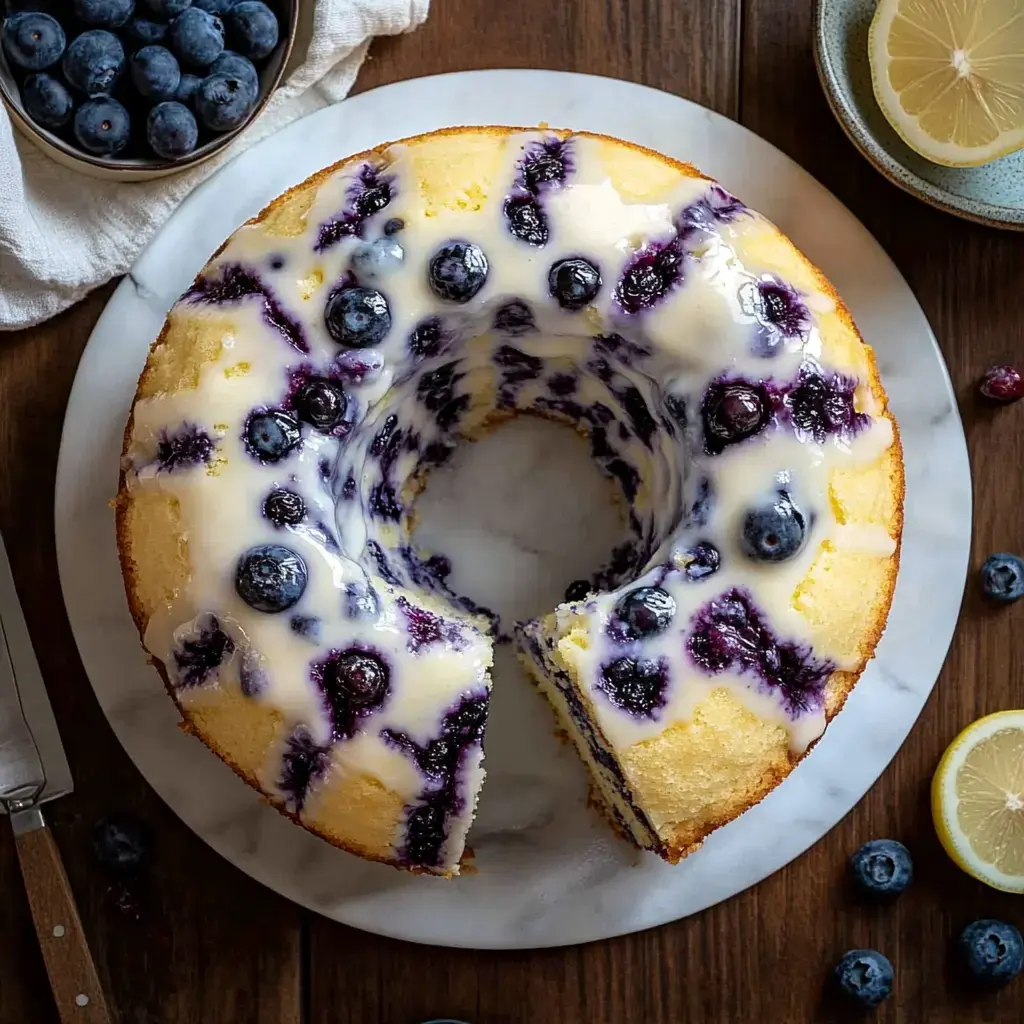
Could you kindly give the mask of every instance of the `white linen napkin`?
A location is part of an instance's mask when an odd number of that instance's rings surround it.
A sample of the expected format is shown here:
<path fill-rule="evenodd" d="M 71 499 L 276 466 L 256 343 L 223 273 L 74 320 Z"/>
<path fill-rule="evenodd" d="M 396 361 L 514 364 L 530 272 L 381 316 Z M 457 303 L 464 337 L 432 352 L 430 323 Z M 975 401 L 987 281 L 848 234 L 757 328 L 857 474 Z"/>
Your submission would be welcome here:
<path fill-rule="evenodd" d="M 260 116 L 219 155 L 184 173 L 142 183 L 103 182 L 72 171 L 51 160 L 14 129 L 6 110 L 0 103 L 0 330 L 20 329 L 41 322 L 76 302 L 96 286 L 127 271 L 158 228 L 188 193 L 234 155 L 293 120 L 342 99 L 350 91 L 373 36 L 404 33 L 420 25 L 427 16 L 430 0 L 300 0 L 300 26 L 285 78 Z"/>

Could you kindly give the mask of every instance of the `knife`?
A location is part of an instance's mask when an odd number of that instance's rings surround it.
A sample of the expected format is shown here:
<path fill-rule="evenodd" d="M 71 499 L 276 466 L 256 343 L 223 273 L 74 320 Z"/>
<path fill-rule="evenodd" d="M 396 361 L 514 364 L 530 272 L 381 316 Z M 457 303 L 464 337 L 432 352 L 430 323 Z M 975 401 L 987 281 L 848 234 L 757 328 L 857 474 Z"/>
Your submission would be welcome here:
<path fill-rule="evenodd" d="M 16 591 L 6 550 L 0 535 L 0 803 L 10 816 L 19 862 L 32 915 L 61 1024 L 112 1024 L 111 1016 L 81 924 L 80 918 L 56 843 L 42 813 L 42 804 L 73 791 L 73 781 Z"/>

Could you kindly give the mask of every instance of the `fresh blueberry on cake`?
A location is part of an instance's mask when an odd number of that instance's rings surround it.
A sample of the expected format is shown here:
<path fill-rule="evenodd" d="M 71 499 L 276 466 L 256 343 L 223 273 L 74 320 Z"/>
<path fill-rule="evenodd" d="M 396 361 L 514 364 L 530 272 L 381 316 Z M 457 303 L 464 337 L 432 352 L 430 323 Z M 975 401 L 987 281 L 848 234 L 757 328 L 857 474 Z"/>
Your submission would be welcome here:
<path fill-rule="evenodd" d="M 385 338 L 391 328 L 391 315 L 387 301 L 383 294 L 375 289 L 358 286 L 342 287 L 332 295 L 325 308 L 325 323 L 330 336 L 340 345 L 352 348 L 363 348 L 375 346 Z"/>
<path fill-rule="evenodd" d="M 281 410 L 269 410 L 264 412 L 257 412 L 248 417 L 244 426 L 244 441 L 247 451 L 261 462 L 268 463 L 279 462 L 301 443 L 301 433 L 298 423 L 294 417 Z"/>
<path fill-rule="evenodd" d="M 235 588 L 238 594 L 249 607 L 264 613 L 276 613 L 289 609 L 301 599 L 307 584 L 307 569 L 300 555 L 291 549 L 282 545 L 262 545 L 249 550 L 240 558 L 235 571 Z"/>
<path fill-rule="evenodd" d="M 433 254 L 428 265 L 428 284 L 438 299 L 460 304 L 469 303 L 486 284 L 489 268 L 488 260 L 482 248 L 476 243 L 464 241 L 453 241 L 442 246 Z"/>
<path fill-rule="evenodd" d="M 747 512 L 742 521 L 741 546 L 745 554 L 753 560 L 764 562 L 780 562 L 791 558 L 798 553 L 804 542 L 807 532 L 807 525 L 805 517 L 786 492 L 782 491 L 770 499 L 756 505 Z"/>
<path fill-rule="evenodd" d="M 276 526 L 297 525 L 302 522 L 306 514 L 305 504 L 301 496 L 294 491 L 286 489 L 278 489 L 273 491 L 268 495 L 263 504 L 263 515 Z"/>
<path fill-rule="evenodd" d="M 780 785 L 826 730 L 858 680 L 885 626 L 898 563 L 903 493 L 902 449 L 872 355 L 833 288 L 772 224 L 692 167 L 603 136 L 542 129 L 462 128 L 409 139 L 346 159 L 287 192 L 228 238 L 169 313 L 140 379 L 125 442 L 116 521 L 126 593 L 142 639 L 189 731 L 295 823 L 350 853 L 410 871 L 449 876 L 460 872 L 479 799 L 488 800 L 484 766 L 494 645 L 507 638 L 589 772 L 594 803 L 621 837 L 673 863 Z M 463 444 L 519 414 L 543 416 L 575 428 L 622 501 L 622 535 L 602 564 L 584 567 L 549 614 L 510 625 L 452 588 L 463 551 L 424 552 L 413 535 L 417 496 L 427 476 Z M 263 47 L 259 2 L 194 7 L 226 21 L 228 43 L 250 55 Z M 244 110 L 253 86 L 235 51 L 211 65 L 226 107 Z M 863 869 L 880 886 L 897 884 L 901 864 L 885 851 Z M 859 953 L 848 977 L 874 998 L 870 962 Z"/>
<path fill-rule="evenodd" d="M 573 311 L 581 310 L 596 298 L 602 283 L 600 273 L 592 263 L 582 258 L 570 258 L 558 262 L 551 267 L 548 278 L 549 292 L 562 309 Z"/>
<path fill-rule="evenodd" d="M 319 431 L 330 432 L 343 421 L 348 406 L 347 397 L 341 386 L 329 380 L 314 377 L 301 385 L 292 397 L 291 404 L 301 421 L 309 424 Z"/>
<path fill-rule="evenodd" d="M 510 233 L 516 238 L 532 246 L 541 247 L 548 241 L 549 229 L 546 217 L 536 198 L 530 195 L 510 196 L 505 202 L 504 213 Z"/>

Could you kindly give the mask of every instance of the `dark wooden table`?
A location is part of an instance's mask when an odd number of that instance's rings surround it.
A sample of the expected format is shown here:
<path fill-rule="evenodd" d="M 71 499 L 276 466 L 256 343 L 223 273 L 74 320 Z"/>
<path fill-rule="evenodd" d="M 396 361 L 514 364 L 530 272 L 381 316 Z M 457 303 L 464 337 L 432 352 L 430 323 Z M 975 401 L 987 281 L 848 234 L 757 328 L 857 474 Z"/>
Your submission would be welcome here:
<path fill-rule="evenodd" d="M 971 580 L 956 643 L 921 719 L 893 763 L 857 808 L 810 851 L 758 886 L 698 916 L 648 932 L 576 948 L 510 953 L 452 951 L 411 945 L 363 934 L 305 912 L 258 885 L 214 854 L 168 811 L 129 762 L 102 715 L 78 659 L 59 593 L 52 516 L 54 477 L 63 413 L 80 353 L 112 289 L 108 285 L 47 325 L 0 339 L 0 520 L 77 782 L 76 794 L 53 808 L 54 825 L 102 977 L 126 1024 L 408 1024 L 434 1016 L 453 1016 L 481 1024 L 675 1024 L 680 1021 L 791 1023 L 837 1017 L 822 991 L 826 973 L 838 956 L 850 946 L 880 947 L 897 965 L 896 995 L 877 1015 L 884 1022 L 1024 1021 L 1024 978 L 996 997 L 974 1000 L 948 978 L 948 940 L 962 923 L 984 914 L 1024 922 L 1024 899 L 994 893 L 958 872 L 935 841 L 928 808 L 928 780 L 944 747 L 963 725 L 989 711 L 1024 705 L 1024 603 L 995 614 L 984 611 Z M 896 190 L 854 151 L 828 112 L 811 63 L 811 0 L 435 0 L 428 24 L 414 35 L 376 42 L 356 89 L 451 70 L 507 66 L 567 69 L 625 78 L 685 96 L 740 121 L 790 154 L 853 209 L 894 259 L 922 303 L 942 346 L 960 397 L 972 459 L 976 498 L 975 563 L 992 549 L 1024 549 L 1024 404 L 991 414 L 976 401 L 973 382 L 988 363 L 1024 358 L 1024 238 L 955 220 Z M 0 831 L 0 1023 L 47 1024 L 56 1021 L 7 830 Z M 130 908 L 97 870 L 89 854 L 90 828 L 98 816 L 121 808 L 140 814 L 156 836 L 152 872 Z M 915 852 L 919 880 L 893 908 L 871 910 L 852 898 L 843 883 L 844 859 L 863 840 L 897 836 Z"/>

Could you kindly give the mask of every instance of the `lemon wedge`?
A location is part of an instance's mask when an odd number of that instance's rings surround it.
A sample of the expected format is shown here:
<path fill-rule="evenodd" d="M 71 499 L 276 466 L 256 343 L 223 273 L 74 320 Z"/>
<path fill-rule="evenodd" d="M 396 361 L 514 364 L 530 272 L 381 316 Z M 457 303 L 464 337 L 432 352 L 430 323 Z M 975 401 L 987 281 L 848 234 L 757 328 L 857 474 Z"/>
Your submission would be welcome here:
<path fill-rule="evenodd" d="M 874 93 L 885 116 L 908 145 L 930 161 L 949 166 L 970 166 L 982 164 L 1024 147 L 1024 0 L 880 0 L 869 30 L 869 56 Z"/>
<path fill-rule="evenodd" d="M 938 836 L 947 853 L 962 870 L 994 888 L 1009 892 L 1024 893 L 1024 709 L 996 713 L 977 720 L 959 734 L 943 755 L 932 781 L 932 813 Z"/>

